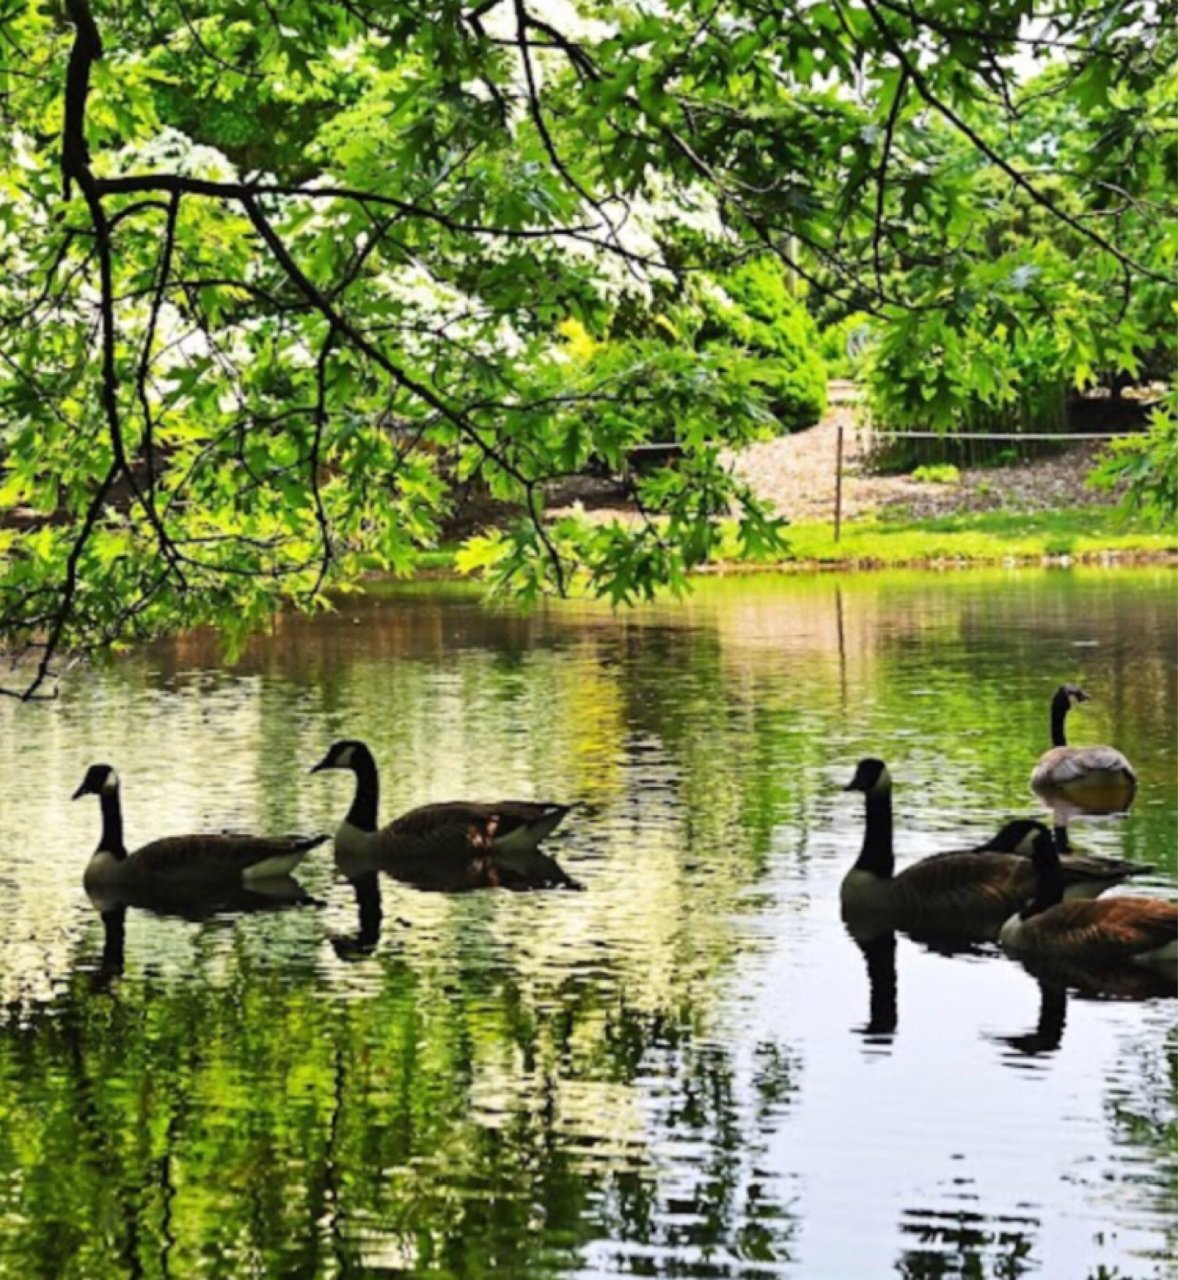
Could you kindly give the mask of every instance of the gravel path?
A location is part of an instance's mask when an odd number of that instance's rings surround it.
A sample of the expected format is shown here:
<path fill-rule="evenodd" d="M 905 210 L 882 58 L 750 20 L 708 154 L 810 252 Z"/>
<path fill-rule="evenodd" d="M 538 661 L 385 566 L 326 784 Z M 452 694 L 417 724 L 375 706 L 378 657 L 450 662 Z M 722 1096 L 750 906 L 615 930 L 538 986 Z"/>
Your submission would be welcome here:
<path fill-rule="evenodd" d="M 1092 505 L 1115 502 L 1117 497 L 1086 488 L 1085 479 L 1102 445 L 1086 441 L 1055 456 L 1005 467 L 961 468 L 960 483 L 949 485 L 913 481 L 909 476 L 872 474 L 869 468 L 871 432 L 859 423 L 852 384 L 831 382 L 831 406 L 822 422 L 804 431 L 753 445 L 731 457 L 736 469 L 758 495 L 770 501 L 778 513 L 795 522 L 833 519 L 838 430 L 843 428 L 843 476 L 842 509 L 844 520 L 887 509 L 919 518 L 969 511 L 1005 510 L 1018 511 L 1049 510 L 1068 505 Z"/>
<path fill-rule="evenodd" d="M 830 408 L 822 421 L 809 429 L 758 443 L 726 456 L 739 475 L 780 514 L 792 522 L 833 521 L 835 503 L 837 442 L 840 426 L 843 433 L 842 515 L 845 521 L 881 511 L 912 519 L 990 510 L 1033 511 L 1116 502 L 1116 495 L 1089 490 L 1084 483 L 1102 444 L 1084 441 L 1055 456 L 1003 467 L 961 468 L 959 484 L 919 483 L 907 475 L 873 473 L 870 465 L 871 431 L 860 422 L 857 390 L 852 383 L 832 381 L 829 387 Z M 606 521 L 634 514 L 618 506 L 619 492 L 615 482 L 581 479 L 550 493 L 550 511 L 555 517 L 580 502 L 594 521 Z"/>

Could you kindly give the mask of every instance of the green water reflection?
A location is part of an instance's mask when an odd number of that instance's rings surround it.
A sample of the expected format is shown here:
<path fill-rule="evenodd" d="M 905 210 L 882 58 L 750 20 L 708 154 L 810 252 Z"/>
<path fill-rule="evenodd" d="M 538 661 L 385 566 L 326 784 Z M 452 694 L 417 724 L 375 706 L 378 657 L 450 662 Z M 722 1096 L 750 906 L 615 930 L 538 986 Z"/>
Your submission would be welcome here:
<path fill-rule="evenodd" d="M 575 602 L 521 616 L 448 584 L 389 589 L 318 620 L 284 619 L 227 671 L 211 637 L 191 636 L 78 677 L 54 706 L 0 709 L 0 1273 L 16 1276 L 694 1277 L 1059 1276 L 1164 1274 L 1175 1192 L 1174 1001 L 1096 1001 L 1055 991 L 988 949 L 948 958 L 901 939 L 856 946 L 838 923 L 837 883 L 857 847 L 861 811 L 839 791 L 860 754 L 883 754 L 896 777 L 900 859 L 991 833 L 1003 817 L 1035 811 L 1026 775 L 1047 742 L 1048 698 L 1061 679 L 1079 679 L 1094 699 L 1069 725 L 1077 741 L 1114 741 L 1138 766 L 1142 789 L 1128 819 L 1076 824 L 1075 845 L 1160 865 L 1147 890 L 1172 893 L 1175 879 L 1175 577 L 1153 570 L 712 580 L 687 602 L 621 615 Z M 305 774 L 335 737 L 369 740 L 382 767 L 382 817 L 449 796 L 517 795 L 579 802 L 549 847 L 586 893 L 428 895 L 384 879 L 356 891 L 318 850 L 299 877 L 323 905 L 193 923 L 129 910 L 121 964 L 79 887 L 96 815 L 66 800 L 87 762 L 110 758 L 122 774 L 129 843 L 200 827 L 331 829 L 347 807 L 347 783 Z"/>

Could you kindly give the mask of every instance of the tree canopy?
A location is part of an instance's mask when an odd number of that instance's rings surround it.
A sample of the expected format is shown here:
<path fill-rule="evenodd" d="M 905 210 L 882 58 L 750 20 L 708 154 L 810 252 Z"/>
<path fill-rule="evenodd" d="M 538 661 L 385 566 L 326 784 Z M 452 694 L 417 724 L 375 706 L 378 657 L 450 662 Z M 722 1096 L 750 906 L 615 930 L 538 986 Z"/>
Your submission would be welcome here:
<path fill-rule="evenodd" d="M 0 286 L 0 636 L 25 663 L 4 691 L 27 697 L 51 691 L 60 655 L 205 622 L 240 636 L 284 601 L 314 608 L 370 570 L 406 571 L 437 538 L 454 486 L 475 478 L 520 512 L 513 524 L 470 545 L 465 564 L 522 595 L 568 590 L 575 579 L 619 602 L 676 585 L 716 548 L 719 516 L 732 513 L 748 546 L 771 549 L 782 528 L 725 467 L 722 451 L 761 432 L 781 391 L 753 304 L 722 284 L 776 277 L 829 313 L 873 316 L 891 395 L 948 425 L 963 394 L 1002 400 L 1006 351 L 1043 351 L 1071 381 L 1172 363 L 1175 133 L 1175 30 L 1163 6 L 1136 0 L 797 0 L 577 0 L 287 0 L 11 0 L 0 13 L 0 238 L 7 269 Z M 632 445 L 665 438 L 670 424 L 685 450 L 682 462 L 632 479 L 639 519 L 623 525 L 545 519 L 545 484 L 597 460 L 619 469 Z M 715 342 L 716 292 L 749 311 Z M 690 333 L 675 322 L 686 310 L 703 319 Z"/>

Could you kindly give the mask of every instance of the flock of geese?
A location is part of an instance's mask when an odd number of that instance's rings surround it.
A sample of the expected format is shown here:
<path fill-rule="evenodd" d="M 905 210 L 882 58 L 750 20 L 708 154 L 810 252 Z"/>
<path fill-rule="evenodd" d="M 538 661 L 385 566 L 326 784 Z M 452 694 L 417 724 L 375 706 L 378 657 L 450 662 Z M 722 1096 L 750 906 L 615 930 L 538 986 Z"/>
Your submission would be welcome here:
<path fill-rule="evenodd" d="M 1054 829 L 1031 818 L 1008 822 L 991 840 L 974 848 L 936 853 L 896 872 L 893 844 L 892 780 L 883 760 L 863 759 L 846 789 L 865 796 L 866 818 L 862 852 L 841 883 L 841 908 L 846 921 L 994 942 L 1013 955 L 1101 965 L 1178 967 L 1178 905 L 1144 896 L 1098 896 L 1147 867 L 1113 858 L 1074 855 L 1068 848 L 1066 817 Z M 415 809 L 380 827 L 378 768 L 369 747 L 357 740 L 336 741 L 311 772 L 348 771 L 355 778 L 352 802 L 334 837 L 337 866 L 357 888 L 362 933 L 371 940 L 377 871 L 431 889 L 581 887 L 538 847 L 569 813 L 570 805 L 521 801 L 434 803 Z M 136 905 L 167 909 L 207 900 L 222 905 L 242 905 L 250 894 L 302 893 L 289 875 L 309 852 L 329 839 L 327 835 L 267 837 L 217 833 L 160 838 L 129 853 L 124 841 L 118 773 L 108 764 L 94 764 L 73 796 L 97 795 L 102 819 L 101 839 L 84 872 L 84 888 L 100 913 Z M 1123 811 L 1132 802 L 1138 781 L 1128 760 L 1111 746 L 1069 747 L 1064 733 L 1067 713 L 1088 697 L 1078 686 L 1064 685 L 1054 694 L 1051 713 L 1052 745 L 1031 772 L 1032 788 L 1059 813 Z"/>

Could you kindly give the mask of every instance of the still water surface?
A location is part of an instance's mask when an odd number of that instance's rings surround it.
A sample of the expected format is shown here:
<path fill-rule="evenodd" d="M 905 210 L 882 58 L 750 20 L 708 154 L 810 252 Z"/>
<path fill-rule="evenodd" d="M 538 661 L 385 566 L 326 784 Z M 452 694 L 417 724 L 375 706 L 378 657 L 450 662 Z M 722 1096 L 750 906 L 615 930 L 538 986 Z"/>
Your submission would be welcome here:
<path fill-rule="evenodd" d="M 1113 741 L 1140 769 L 1139 799 L 1129 818 L 1076 825 L 1075 846 L 1159 864 L 1146 891 L 1172 895 L 1177 871 L 1175 576 L 1152 570 L 709 580 L 689 600 L 621 616 L 581 603 L 521 615 L 486 608 L 472 592 L 446 584 L 389 591 L 316 621 L 289 618 L 226 671 L 211 639 L 192 637 L 74 678 L 56 705 L 0 708 L 0 1273 L 10 1276 L 275 1276 L 827 1278 L 1167 1276 L 1175 1243 L 1177 1002 L 1084 999 L 1040 983 L 992 949 L 939 955 L 903 936 L 859 948 L 838 920 L 838 882 L 859 849 L 862 801 L 841 791 L 861 754 L 882 754 L 895 773 L 899 861 L 987 837 L 1004 817 L 1033 812 L 1026 774 L 1046 744 L 1049 696 L 1061 679 L 1079 680 L 1095 699 L 1071 718 L 1073 741 Z M 427 894 L 385 880 L 379 938 L 323 846 L 298 873 L 323 906 L 194 922 L 129 911 L 122 974 L 103 969 L 103 927 L 81 891 L 80 874 L 99 831 L 94 803 L 67 801 L 88 763 L 108 759 L 121 773 L 129 844 L 198 828 L 333 829 L 351 797 L 347 778 L 305 774 L 335 737 L 366 738 L 382 766 L 382 820 L 431 798 L 518 796 L 579 802 L 548 847 L 586 892 Z"/>

